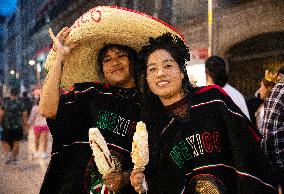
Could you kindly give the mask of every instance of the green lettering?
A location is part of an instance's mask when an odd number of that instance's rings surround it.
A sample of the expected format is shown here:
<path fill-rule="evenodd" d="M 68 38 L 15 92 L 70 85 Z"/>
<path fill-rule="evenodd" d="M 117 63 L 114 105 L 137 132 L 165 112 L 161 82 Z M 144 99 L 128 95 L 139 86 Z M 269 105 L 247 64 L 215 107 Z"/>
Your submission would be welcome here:
<path fill-rule="evenodd" d="M 116 114 L 108 112 L 109 111 L 100 111 L 98 114 L 97 123 L 96 121 L 96 126 L 100 129 L 113 131 L 115 127 L 117 124 L 117 118 L 118 116 Z"/>
<path fill-rule="evenodd" d="M 109 120 L 109 128 L 112 132 L 117 124 L 118 116 L 116 114 L 112 113 L 110 113 Z"/>
<path fill-rule="evenodd" d="M 181 141 L 180 143 L 179 141 L 179 146 L 182 151 L 183 157 L 184 155 L 185 160 L 188 160 L 192 158 L 192 155 L 191 155 L 189 150 L 187 146 L 188 145 L 185 141 Z"/>
<path fill-rule="evenodd" d="M 179 168 L 183 168 L 181 167 L 185 164 L 184 163 L 183 155 L 179 147 L 177 146 L 175 146 L 170 153 L 170 155 L 173 160 L 179 167 Z"/>

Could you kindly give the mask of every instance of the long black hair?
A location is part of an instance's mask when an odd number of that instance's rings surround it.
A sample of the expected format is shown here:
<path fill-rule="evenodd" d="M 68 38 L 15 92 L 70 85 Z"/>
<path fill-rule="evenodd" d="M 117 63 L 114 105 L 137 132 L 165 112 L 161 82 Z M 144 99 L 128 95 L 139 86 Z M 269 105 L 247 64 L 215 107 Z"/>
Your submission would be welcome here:
<path fill-rule="evenodd" d="M 186 62 L 190 60 L 190 56 L 188 47 L 187 47 L 182 39 L 177 36 L 170 33 L 166 33 L 161 36 L 156 38 L 150 38 L 147 45 L 143 47 L 139 53 L 139 61 L 141 66 L 140 81 L 140 88 L 143 93 L 142 108 L 142 119 L 150 122 L 154 119 L 154 123 L 161 119 L 161 111 L 163 107 L 162 103 L 157 95 L 156 95 L 150 90 L 146 80 L 147 76 L 147 62 L 150 54 L 159 49 L 163 49 L 170 53 L 176 62 L 177 62 L 180 69 L 184 76 L 182 83 L 182 87 L 184 91 L 186 96 L 191 95 L 193 90 L 193 87 L 189 81 L 186 68 Z"/>
<path fill-rule="evenodd" d="M 134 79 L 135 83 L 136 86 L 138 82 L 138 70 L 139 72 L 138 54 L 134 49 L 130 47 L 125 45 L 115 44 L 107 44 L 99 50 L 98 55 L 98 66 L 99 74 L 101 77 L 102 78 L 104 77 L 103 70 L 103 62 L 106 54 L 109 49 L 116 48 L 125 52 L 128 54 L 129 66 L 130 74 L 133 79 Z"/>

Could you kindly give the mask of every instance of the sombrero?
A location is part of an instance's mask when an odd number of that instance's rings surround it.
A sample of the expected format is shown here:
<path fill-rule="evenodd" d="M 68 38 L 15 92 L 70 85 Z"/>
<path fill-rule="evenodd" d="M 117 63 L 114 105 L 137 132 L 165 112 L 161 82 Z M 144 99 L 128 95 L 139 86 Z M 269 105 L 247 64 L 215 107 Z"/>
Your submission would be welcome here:
<path fill-rule="evenodd" d="M 97 60 L 97 53 L 104 45 L 111 44 L 119 44 L 129 46 L 138 51 L 141 47 L 147 43 L 149 37 L 158 37 L 164 33 L 169 32 L 183 39 L 182 35 L 177 32 L 175 28 L 162 21 L 144 13 L 139 12 L 126 8 L 111 6 L 100 6 L 91 9 L 84 14 L 78 19 L 74 23 L 71 27 L 71 31 L 66 39 L 66 43 L 79 43 L 69 54 L 65 59 L 64 64 L 61 81 L 61 87 L 68 89 L 75 83 L 100 81 L 100 77 L 98 73 Z M 53 60 L 55 60 L 55 51 L 51 49 L 47 58 L 45 65 L 47 72 L 50 68 Z"/>

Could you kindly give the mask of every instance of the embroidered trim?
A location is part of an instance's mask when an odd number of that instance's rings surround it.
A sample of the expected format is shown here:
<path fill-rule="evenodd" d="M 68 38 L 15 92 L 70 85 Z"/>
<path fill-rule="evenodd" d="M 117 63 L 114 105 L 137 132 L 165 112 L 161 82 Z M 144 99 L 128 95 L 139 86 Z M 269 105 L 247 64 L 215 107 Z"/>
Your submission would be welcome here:
<path fill-rule="evenodd" d="M 71 104 L 75 102 L 76 101 L 72 101 L 68 102 L 65 102 L 65 104 Z"/>
<path fill-rule="evenodd" d="M 82 91 L 76 91 L 73 93 L 77 94 L 80 94 L 85 93 L 91 90 L 95 90 L 101 94 L 112 96 L 116 96 L 115 95 L 122 97 L 123 98 L 129 99 L 127 98 L 133 98 L 138 92 L 138 90 L 136 90 L 132 95 L 128 94 L 131 96 L 126 96 L 120 93 L 121 92 L 118 88 L 116 92 L 104 92 L 100 90 L 95 87 L 92 86 Z M 127 93 L 127 91 L 124 92 Z"/>
<path fill-rule="evenodd" d="M 88 144 L 91 142 L 78 141 L 76 142 L 74 142 L 70 144 L 64 144 L 63 147 L 66 147 L 71 146 L 77 144 Z M 109 144 L 107 143 L 108 146 L 111 146 L 119 149 L 124 151 L 128 153 L 130 153 L 130 151 L 126 149 L 121 147 L 114 144 Z M 60 152 L 55 152 L 50 155 L 52 156 L 59 153 Z"/>
<path fill-rule="evenodd" d="M 75 144 L 89 144 L 89 142 L 81 141 L 78 141 L 74 142 L 70 144 L 64 144 L 63 147 L 71 146 Z"/>
<path fill-rule="evenodd" d="M 66 147 L 67 147 L 77 144 L 89 144 L 89 142 L 79 141 L 75 142 L 74 142 L 70 144 L 65 144 L 61 146 Z M 60 152 L 55 152 L 51 154 L 51 157 L 54 155 L 58 154 Z"/>
<path fill-rule="evenodd" d="M 161 136 L 163 134 L 174 121 L 174 119 L 173 117 L 167 126 L 166 126 L 160 134 Z"/>
<path fill-rule="evenodd" d="M 225 102 L 221 100 L 213 100 L 205 102 L 204 102 L 194 105 L 191 106 L 191 108 L 195 108 L 205 105 L 213 103 L 219 102 L 223 103 L 230 112 L 241 117 L 242 117 L 244 116 L 240 114 L 231 110 L 232 109 L 229 109 Z"/>
<path fill-rule="evenodd" d="M 213 101 L 203 102 L 202 103 L 191 106 L 191 108 L 197 108 L 201 106 L 213 103 L 223 103 L 227 109 L 228 110 L 233 114 L 234 114 L 240 117 L 244 118 L 244 116 L 239 113 L 235 112 L 228 108 L 228 107 L 224 101 L 220 100 L 211 100 Z M 257 132 L 253 130 L 249 125 L 248 128 L 251 133 L 255 139 L 255 140 L 259 142 L 259 140 L 260 142 L 262 138 L 260 132 L 258 135 Z"/>
<path fill-rule="evenodd" d="M 119 149 L 127 152 L 130 153 L 130 151 L 126 149 L 121 147 L 114 144 L 108 144 L 106 145 L 111 146 Z"/>
<path fill-rule="evenodd" d="M 51 154 L 51 157 L 59 153 L 60 152 L 55 152 Z"/>
<path fill-rule="evenodd" d="M 73 93 L 77 94 L 78 93 L 79 94 L 84 93 L 93 89 L 97 91 L 102 94 L 109 95 L 113 95 L 113 93 L 106 93 L 101 91 L 94 87 L 90 87 L 82 91 L 76 91 Z"/>
<path fill-rule="evenodd" d="M 224 89 L 217 85 L 213 84 L 214 85 L 211 85 L 203 87 L 197 91 L 196 90 L 195 94 L 199 94 L 209 90 L 212 89 L 217 89 L 224 94 L 224 95 L 229 96 L 224 90 Z"/>

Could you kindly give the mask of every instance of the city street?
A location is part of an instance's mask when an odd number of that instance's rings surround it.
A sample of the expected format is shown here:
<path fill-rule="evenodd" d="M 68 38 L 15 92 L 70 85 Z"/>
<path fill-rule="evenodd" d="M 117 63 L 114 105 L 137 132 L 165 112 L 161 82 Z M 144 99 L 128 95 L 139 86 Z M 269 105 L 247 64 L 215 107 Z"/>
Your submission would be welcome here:
<path fill-rule="evenodd" d="M 75 194 L 84 192 L 95 193 L 132 193 L 133 188 L 139 193 L 141 188 L 149 193 L 195 193 L 284 194 L 284 132 L 284 0 L 103 0 L 99 1 L 81 0 L 0 0 L 0 194 L 54 194 L 58 193 Z M 18 141 L 13 154 L 8 152 L 9 144 L 1 141 L 19 140 L 22 136 L 18 131 L 23 128 L 29 139 L 21 141 L 19 156 L 15 156 L 19 146 Z M 133 173 L 130 181 L 128 175 L 133 166 L 147 169 L 141 183 L 142 172 Z M 143 127 L 135 127 L 140 120 L 144 122 Z M 89 134 L 90 127 L 100 129 Z M 149 187 L 145 189 L 145 181 Z"/>
<path fill-rule="evenodd" d="M 5 157 L 3 153 L 2 144 L 0 147 L 0 194 L 38 194 L 44 175 L 46 167 L 41 168 L 41 165 L 39 164 L 39 160 L 35 159 L 29 159 L 28 150 L 28 142 L 24 140 L 21 144 L 21 149 L 17 163 L 13 164 L 5 164 Z M 47 164 L 50 158 L 40 162 Z M 51 142 L 49 144 L 49 151 L 50 147 Z"/>

